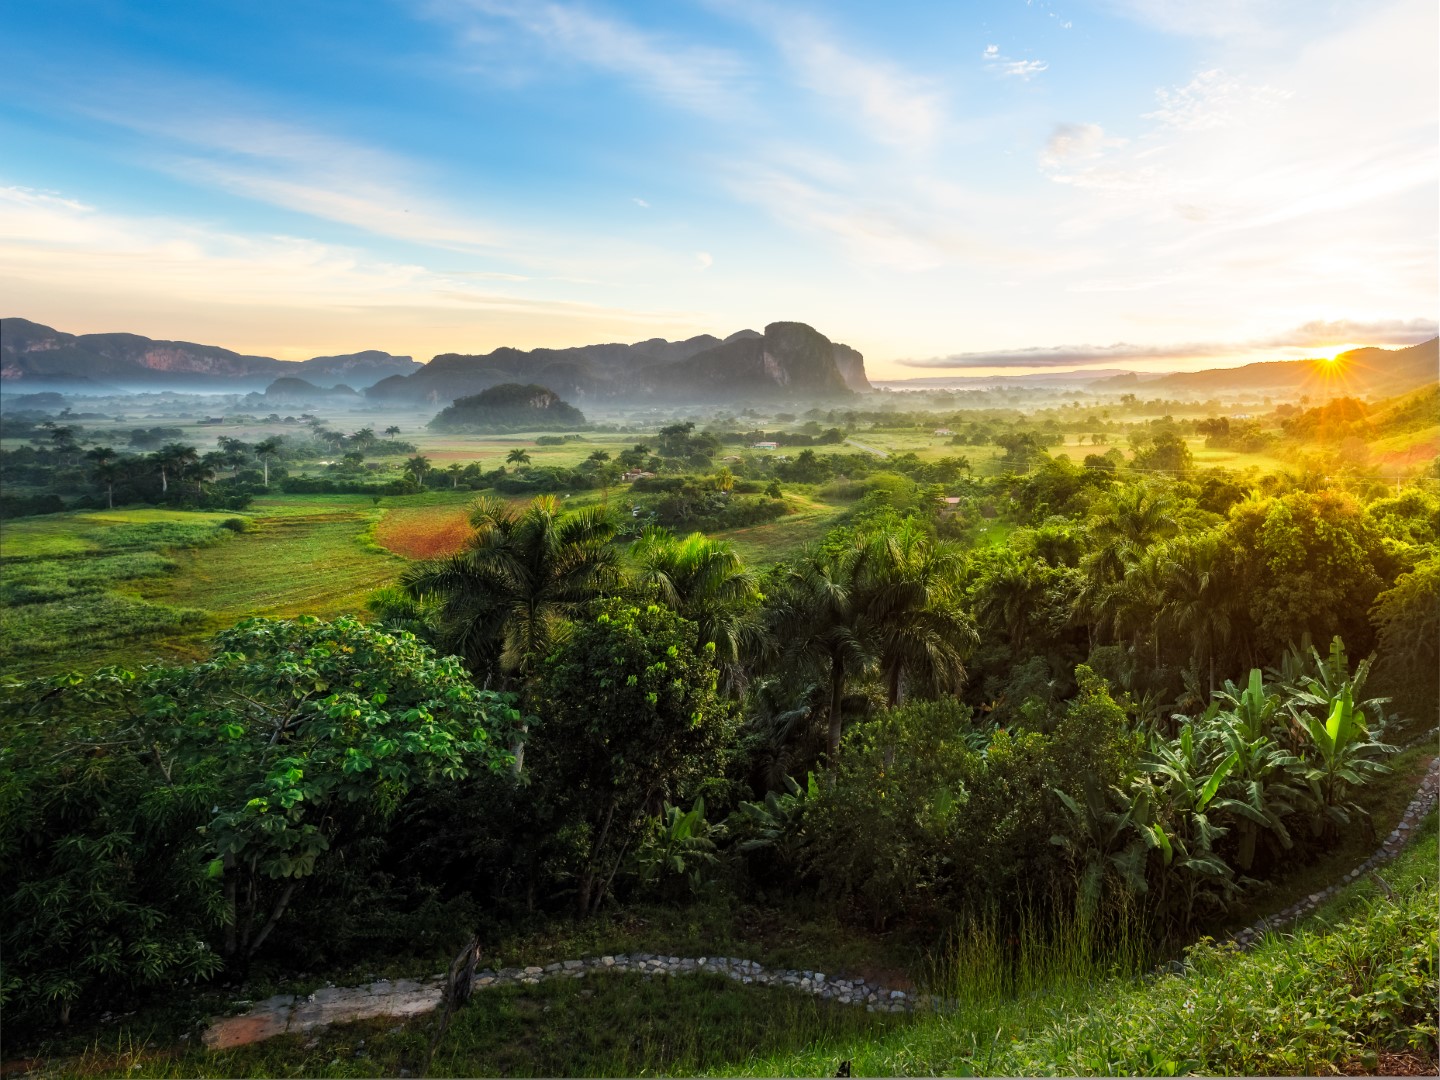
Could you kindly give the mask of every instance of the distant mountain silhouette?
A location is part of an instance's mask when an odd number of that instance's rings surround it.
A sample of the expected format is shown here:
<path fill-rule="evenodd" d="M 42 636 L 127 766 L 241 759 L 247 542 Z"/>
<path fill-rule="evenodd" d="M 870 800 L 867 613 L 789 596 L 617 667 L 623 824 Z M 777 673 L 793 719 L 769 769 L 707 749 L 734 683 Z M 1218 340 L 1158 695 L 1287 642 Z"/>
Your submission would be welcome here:
<path fill-rule="evenodd" d="M 318 357 L 298 363 L 266 357 L 245 355 L 220 347 L 180 341 L 157 340 L 129 333 L 72 335 L 22 318 L 0 318 L 0 376 L 8 389 L 42 387 L 80 392 L 114 389 L 155 389 L 166 387 L 214 391 L 260 389 L 278 377 L 344 378 L 347 384 L 365 386 L 389 375 L 407 373 L 421 366 L 408 356 L 395 356 L 374 350 L 340 356 Z"/>
<path fill-rule="evenodd" d="M 1233 368 L 1171 373 L 1137 380 L 1133 372 L 1093 383 L 1087 388 L 1096 392 L 1133 391 L 1151 397 L 1167 393 L 1190 393 L 1198 396 L 1239 391 L 1266 394 L 1326 398 L 1341 395 L 1356 397 L 1388 397 L 1435 384 L 1440 377 L 1440 353 L 1436 338 L 1413 346 L 1392 350 L 1373 347 L 1362 348 L 1340 354 L 1332 361 L 1312 359 L 1255 363 Z"/>
<path fill-rule="evenodd" d="M 299 377 L 285 376 L 274 381 L 264 391 L 263 398 L 268 402 L 294 402 L 317 401 L 327 399 L 355 399 L 359 396 L 356 390 L 345 384 L 338 384 L 330 388 L 323 388 Z"/>
<path fill-rule="evenodd" d="M 414 374 L 383 379 L 365 391 L 371 399 L 444 404 L 500 384 L 524 381 L 538 383 L 571 400 L 706 401 L 790 398 L 832 398 L 870 389 L 860 352 L 833 342 L 804 323 L 779 322 L 768 325 L 763 334 L 744 329 L 722 340 L 706 334 L 675 343 L 655 338 L 630 344 L 608 343 L 565 349 L 497 349 L 485 355 L 442 354 Z"/>

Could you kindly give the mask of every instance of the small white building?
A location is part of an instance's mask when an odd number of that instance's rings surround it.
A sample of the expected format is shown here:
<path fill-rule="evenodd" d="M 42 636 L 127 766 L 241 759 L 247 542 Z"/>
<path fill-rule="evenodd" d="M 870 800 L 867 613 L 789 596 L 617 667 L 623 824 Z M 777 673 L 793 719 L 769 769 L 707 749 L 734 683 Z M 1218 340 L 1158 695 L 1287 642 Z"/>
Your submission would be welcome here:
<path fill-rule="evenodd" d="M 750 445 L 752 449 L 763 450 L 777 450 L 779 446 L 778 442 L 770 441 L 761 441 Z"/>
<path fill-rule="evenodd" d="M 950 429 L 946 428 L 939 428 L 934 430 L 933 434 L 938 437 L 943 436 L 953 436 L 954 432 Z"/>

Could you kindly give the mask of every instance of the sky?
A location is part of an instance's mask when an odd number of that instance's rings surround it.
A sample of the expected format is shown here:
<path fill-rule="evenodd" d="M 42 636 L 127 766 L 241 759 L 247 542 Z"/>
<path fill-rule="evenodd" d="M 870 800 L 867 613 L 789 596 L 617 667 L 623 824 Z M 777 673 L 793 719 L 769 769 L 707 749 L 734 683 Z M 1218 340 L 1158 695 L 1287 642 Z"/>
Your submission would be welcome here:
<path fill-rule="evenodd" d="M 369 4 L 216 0 L 190 4 L 4 0 L 6 63 L 0 66 L 0 310 L 74 333 L 125 331 L 289 359 L 375 348 L 414 356 L 716 334 L 796 319 L 863 351 L 872 378 L 1107 368 L 1170 370 L 1329 354 L 1358 345 L 1404 346 L 1435 336 L 1440 303 L 1440 77 L 1435 0 L 976 0 L 960 3 L 562 0 L 373 0 Z"/>

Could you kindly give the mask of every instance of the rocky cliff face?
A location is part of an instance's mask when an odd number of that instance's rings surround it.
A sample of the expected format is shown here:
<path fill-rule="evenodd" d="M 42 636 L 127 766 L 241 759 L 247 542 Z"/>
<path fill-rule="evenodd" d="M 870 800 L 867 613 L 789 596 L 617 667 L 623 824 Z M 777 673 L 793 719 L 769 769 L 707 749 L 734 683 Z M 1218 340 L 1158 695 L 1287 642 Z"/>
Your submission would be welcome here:
<path fill-rule="evenodd" d="M 522 379 L 548 387 L 572 400 L 662 400 L 731 401 L 805 397 L 832 398 L 870 389 L 861 354 L 847 346 L 836 344 L 804 323 L 782 322 L 768 325 L 763 333 L 742 329 L 722 340 L 706 334 L 677 343 L 655 338 L 629 345 L 607 344 L 560 350 L 540 349 L 529 351 L 503 348 L 484 355 L 443 354 L 412 376 L 388 378 L 366 391 L 373 400 L 446 401 L 474 394 L 491 386 Z"/>
<path fill-rule="evenodd" d="M 217 392 L 262 391 L 276 379 L 300 378 L 319 386 L 339 381 L 364 390 L 370 400 L 445 403 L 506 383 L 538 384 L 576 402 L 612 400 L 729 401 L 843 397 L 870 389 L 861 354 L 798 322 L 773 322 L 761 333 L 746 328 L 722 339 L 706 334 L 675 342 L 654 338 L 628 344 L 608 343 L 565 349 L 497 349 L 487 355 L 441 354 L 423 367 L 407 356 L 396 356 L 376 350 L 287 362 L 184 341 L 161 341 L 126 333 L 71 335 L 21 318 L 0 319 L 0 374 L 11 389 L 90 391 L 170 388 Z"/>
<path fill-rule="evenodd" d="M 833 349 L 834 364 L 846 386 L 853 392 L 867 392 L 873 389 L 865 372 L 863 356 L 857 350 L 842 344 L 834 344 Z"/>

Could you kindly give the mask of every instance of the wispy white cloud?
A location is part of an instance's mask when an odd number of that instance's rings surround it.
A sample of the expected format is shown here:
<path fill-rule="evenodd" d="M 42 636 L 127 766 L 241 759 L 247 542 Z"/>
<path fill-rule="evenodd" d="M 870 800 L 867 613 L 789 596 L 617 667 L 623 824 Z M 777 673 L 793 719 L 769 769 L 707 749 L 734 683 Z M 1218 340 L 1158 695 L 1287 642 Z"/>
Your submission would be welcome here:
<path fill-rule="evenodd" d="M 650 202 L 643 198 L 639 197 L 632 197 L 632 202 L 638 207 L 642 209 L 649 209 L 651 206 Z"/>
<path fill-rule="evenodd" d="M 1025 82 L 1049 69 L 1048 61 L 1034 59 L 1015 59 L 1001 54 L 998 45 L 988 44 L 981 55 L 987 69 L 1007 78 L 1017 78 Z"/>
<path fill-rule="evenodd" d="M 904 69 L 901 65 L 842 42 L 834 30 L 814 17 L 784 11 L 772 5 L 759 5 L 732 0 L 723 9 L 742 17 L 766 34 L 786 59 L 797 82 L 812 93 L 839 102 L 852 111 L 868 137 L 893 146 L 922 148 L 930 144 L 948 124 L 944 92 L 937 81 Z"/>
<path fill-rule="evenodd" d="M 1231 38 L 1257 34 L 1267 25 L 1297 11 L 1298 5 L 1292 0 L 1206 0 L 1202 4 L 1190 0 L 1108 0 L 1107 7 L 1157 30 L 1177 35 L 1210 38 Z"/>
<path fill-rule="evenodd" d="M 710 269 L 714 262 L 713 256 L 709 252 L 703 251 L 695 252 L 695 260 L 697 270 L 702 272 Z"/>
<path fill-rule="evenodd" d="M 1125 146 L 1127 139 L 1108 135 L 1098 123 L 1063 123 L 1055 126 L 1041 156 L 1041 165 L 1054 166 L 1097 158 L 1106 149 Z"/>
<path fill-rule="evenodd" d="M 396 307 L 457 308 L 538 313 L 553 317 L 607 318 L 640 322 L 670 316 L 479 287 L 467 279 L 478 278 L 524 283 L 524 276 L 438 271 L 423 266 L 379 260 L 360 250 L 284 235 L 241 235 L 174 218 L 133 216 L 108 212 L 58 193 L 8 186 L 0 188 L 0 278 L 60 287 L 73 294 L 143 295 L 169 298 L 177 303 L 229 306 L 252 304 L 299 309 Z"/>
<path fill-rule="evenodd" d="M 746 63 L 733 52 L 706 45 L 698 45 L 641 29 L 633 23 L 574 4 L 518 2 L 507 0 L 446 0 L 432 8 L 450 18 L 474 26 L 474 20 L 499 21 L 521 30 L 547 51 L 584 67 L 612 74 L 664 102 L 689 111 L 719 117 L 732 116 L 738 103 L 748 96 Z M 478 47 L 486 47 L 490 36 L 483 33 L 471 39 Z"/>
<path fill-rule="evenodd" d="M 145 163 L 192 182 L 196 181 L 265 203 L 336 222 L 374 234 L 435 247 L 478 253 L 524 248 L 520 239 L 426 191 L 413 164 L 372 146 L 297 123 L 269 119 L 255 103 L 240 101 L 216 87 L 182 83 L 96 87 L 78 108 L 94 118 L 151 138 Z"/>
<path fill-rule="evenodd" d="M 1009 77 L 1017 77 L 1026 80 L 1049 69 L 1049 63 L 1042 60 L 1007 61 L 999 65 L 999 69 L 1002 75 Z"/>
<path fill-rule="evenodd" d="M 1156 96 L 1159 107 L 1142 115 L 1143 119 L 1157 121 L 1162 127 L 1184 131 L 1201 131 L 1227 126 L 1242 118 L 1251 122 L 1254 112 L 1278 105 L 1293 95 L 1293 91 L 1279 89 L 1266 85 L 1250 85 L 1216 68 L 1199 73 L 1185 86 L 1157 89 Z"/>

